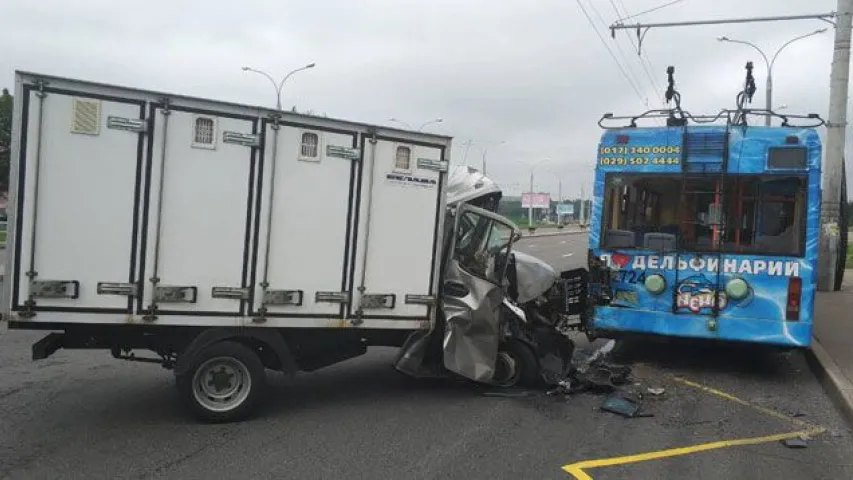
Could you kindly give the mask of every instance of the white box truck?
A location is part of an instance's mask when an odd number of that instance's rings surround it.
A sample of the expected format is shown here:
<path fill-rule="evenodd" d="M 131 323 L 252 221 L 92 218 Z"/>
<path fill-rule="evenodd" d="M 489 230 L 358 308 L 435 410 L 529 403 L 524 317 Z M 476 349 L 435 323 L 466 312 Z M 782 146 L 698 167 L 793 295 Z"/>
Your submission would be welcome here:
<path fill-rule="evenodd" d="M 531 335 L 527 351 L 501 346 L 498 309 L 514 306 L 505 294 L 507 259 L 518 231 L 511 222 L 493 213 L 500 190 L 484 177 L 470 184 L 471 171 L 461 171 L 463 191 L 447 210 L 449 137 L 18 71 L 16 77 L 6 265 L 2 314 L 11 329 L 39 329 L 52 331 L 33 346 L 33 360 L 44 359 L 60 349 L 106 349 L 120 359 L 158 362 L 175 371 L 178 389 L 191 410 L 204 420 L 224 421 L 245 418 L 264 392 L 264 370 L 311 371 L 364 353 L 369 345 L 404 346 L 397 368 L 413 375 L 439 351 L 439 368 L 476 380 L 513 385 L 522 375 L 514 354 L 523 356 L 528 377 L 536 373 L 535 340 Z M 452 313 L 446 316 L 444 298 L 453 298 Z M 149 357 L 135 355 L 137 349 L 156 353 Z"/>

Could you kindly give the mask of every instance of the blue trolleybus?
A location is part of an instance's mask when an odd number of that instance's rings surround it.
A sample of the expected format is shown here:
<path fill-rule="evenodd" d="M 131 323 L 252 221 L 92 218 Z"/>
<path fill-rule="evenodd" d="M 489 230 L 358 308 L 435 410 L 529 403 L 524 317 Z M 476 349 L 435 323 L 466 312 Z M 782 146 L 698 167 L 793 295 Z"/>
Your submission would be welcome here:
<path fill-rule="evenodd" d="M 743 107 L 755 90 L 749 64 L 745 89 L 738 97 L 738 107 L 712 116 L 695 116 L 681 109 L 679 93 L 674 90 L 670 66 L 667 101 L 676 100 L 674 109 L 649 111 L 634 117 L 605 116 L 599 124 L 605 129 L 599 145 L 589 237 L 590 287 L 586 329 L 595 336 L 608 337 L 642 334 L 762 343 L 788 347 L 808 347 L 811 339 L 817 269 L 820 207 L 821 142 L 816 128 L 824 123 L 815 115 L 785 116 L 764 110 L 748 110 Z M 777 118 L 781 126 L 763 127 L 765 114 Z M 637 122 L 656 119 L 659 124 L 639 127 Z M 795 119 L 809 125 L 791 126 Z M 756 117 L 763 126 L 749 124 Z"/>

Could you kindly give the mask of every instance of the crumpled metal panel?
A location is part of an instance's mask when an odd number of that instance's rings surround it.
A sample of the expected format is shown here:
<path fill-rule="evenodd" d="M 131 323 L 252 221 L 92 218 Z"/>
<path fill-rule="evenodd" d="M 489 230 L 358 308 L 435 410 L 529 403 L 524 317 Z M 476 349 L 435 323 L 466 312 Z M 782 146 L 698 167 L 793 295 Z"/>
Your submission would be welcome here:
<path fill-rule="evenodd" d="M 490 382 L 494 374 L 499 344 L 501 338 L 499 309 L 504 297 L 503 291 L 497 286 L 468 274 L 460 269 L 454 260 L 446 273 L 446 281 L 462 283 L 470 292 L 464 297 L 443 295 L 442 308 L 446 321 L 443 343 L 444 366 L 449 370 L 474 381 L 483 382 Z"/>
<path fill-rule="evenodd" d="M 517 251 L 513 252 L 515 257 L 518 286 L 518 304 L 524 304 L 542 295 L 555 284 L 559 277 L 559 273 L 551 266 L 536 257 Z"/>

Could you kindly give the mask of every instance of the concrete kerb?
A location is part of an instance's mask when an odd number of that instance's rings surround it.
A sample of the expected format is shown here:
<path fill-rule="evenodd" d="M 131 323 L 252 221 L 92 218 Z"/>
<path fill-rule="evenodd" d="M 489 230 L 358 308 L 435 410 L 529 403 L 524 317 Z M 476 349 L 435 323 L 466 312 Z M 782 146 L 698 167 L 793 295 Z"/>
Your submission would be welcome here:
<path fill-rule="evenodd" d="M 849 424 L 853 424 L 853 383 L 845 376 L 840 368 L 816 338 L 812 338 L 812 344 L 811 348 L 806 355 L 808 362 L 825 389 L 845 417 Z"/>
<path fill-rule="evenodd" d="M 548 236 L 571 235 L 584 234 L 588 233 L 588 230 L 558 230 L 558 231 L 538 233 L 531 234 L 523 231 L 522 238 L 547 237 Z"/>

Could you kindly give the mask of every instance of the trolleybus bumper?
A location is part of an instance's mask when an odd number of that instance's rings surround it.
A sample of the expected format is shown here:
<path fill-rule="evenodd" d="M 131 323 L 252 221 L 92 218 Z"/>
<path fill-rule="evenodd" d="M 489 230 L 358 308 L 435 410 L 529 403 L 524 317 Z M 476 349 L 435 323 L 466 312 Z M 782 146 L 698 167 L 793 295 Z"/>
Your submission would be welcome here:
<path fill-rule="evenodd" d="M 631 309 L 608 307 L 597 307 L 593 318 L 592 325 L 597 337 L 607 337 L 608 333 L 619 334 L 637 333 L 667 336 L 769 344 L 790 347 L 810 347 L 812 334 L 812 323 L 796 322 L 725 316 L 717 317 L 702 315 L 674 314 L 666 312 L 642 311 Z"/>

